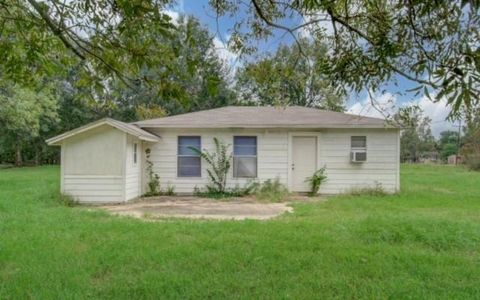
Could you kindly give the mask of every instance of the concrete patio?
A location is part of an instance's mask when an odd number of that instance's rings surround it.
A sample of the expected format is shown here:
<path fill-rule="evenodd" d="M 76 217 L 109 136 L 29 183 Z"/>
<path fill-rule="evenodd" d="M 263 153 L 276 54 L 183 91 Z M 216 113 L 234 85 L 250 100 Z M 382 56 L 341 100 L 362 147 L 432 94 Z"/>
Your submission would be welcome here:
<path fill-rule="evenodd" d="M 193 197 L 162 196 L 153 198 L 141 199 L 139 201 L 125 204 L 111 205 L 105 205 L 100 207 L 112 213 L 117 215 L 148 219 L 154 219 L 172 217 L 200 219 L 239 220 L 251 219 L 260 220 L 265 220 L 273 218 L 287 212 L 293 212 L 293 208 L 286 203 L 258 203 L 254 199 L 250 198 L 233 199 L 229 201 L 216 200 L 203 198 Z"/>

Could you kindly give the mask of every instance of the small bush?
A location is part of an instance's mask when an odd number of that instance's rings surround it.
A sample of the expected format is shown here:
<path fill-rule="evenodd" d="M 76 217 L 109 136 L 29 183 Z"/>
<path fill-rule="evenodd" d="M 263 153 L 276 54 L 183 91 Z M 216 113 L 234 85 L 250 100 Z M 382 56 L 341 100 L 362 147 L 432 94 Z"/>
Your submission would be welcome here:
<path fill-rule="evenodd" d="M 160 179 L 159 175 L 154 172 L 153 169 L 153 164 L 150 160 L 150 157 L 151 151 L 148 147 L 145 151 L 146 157 L 146 162 L 147 166 L 146 168 L 149 178 L 148 185 L 149 191 L 143 196 L 156 196 L 160 195 Z"/>
<path fill-rule="evenodd" d="M 349 190 L 346 194 L 354 196 L 375 196 L 375 197 L 388 195 L 387 194 L 387 193 L 383 187 L 380 182 L 375 182 L 374 186 L 369 187 L 353 188 Z"/>
<path fill-rule="evenodd" d="M 166 190 L 164 194 L 168 196 L 174 196 L 176 195 L 175 190 L 175 186 L 168 184 Z"/>
<path fill-rule="evenodd" d="M 255 189 L 255 196 L 260 200 L 268 202 L 282 202 L 288 200 L 290 194 L 289 193 L 287 188 L 281 183 L 278 177 L 273 180 L 269 179 L 265 181 Z"/>
<path fill-rule="evenodd" d="M 307 178 L 306 182 L 309 182 L 311 190 L 309 193 L 309 196 L 315 196 L 317 195 L 319 190 L 322 183 L 327 180 L 327 176 L 325 174 L 326 168 L 325 166 L 315 172 L 314 173 L 312 177 Z"/>

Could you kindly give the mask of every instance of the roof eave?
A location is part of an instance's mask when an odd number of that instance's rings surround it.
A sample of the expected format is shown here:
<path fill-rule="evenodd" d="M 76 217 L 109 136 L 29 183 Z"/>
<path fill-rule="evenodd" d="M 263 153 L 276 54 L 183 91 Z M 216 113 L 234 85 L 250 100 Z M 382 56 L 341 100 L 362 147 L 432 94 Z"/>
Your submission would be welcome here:
<path fill-rule="evenodd" d="M 175 128 L 209 128 L 213 129 L 218 128 L 230 128 L 234 129 L 251 128 L 260 128 L 264 129 L 267 128 L 288 129 L 292 128 L 297 129 L 349 129 L 353 128 L 366 129 L 401 129 L 397 127 L 390 125 L 360 125 L 356 124 L 348 125 L 257 125 L 253 124 L 249 125 L 232 124 L 226 125 L 219 125 L 199 124 L 189 125 L 185 124 L 179 125 L 144 125 L 136 124 L 141 128 L 166 128 L 170 129 Z"/>
<path fill-rule="evenodd" d="M 121 128 L 114 123 L 120 121 L 116 121 L 106 118 L 99 120 L 69 131 L 59 135 L 46 140 L 47 145 L 54 146 L 60 146 L 62 141 L 76 135 L 98 127 L 103 125 L 107 125 L 111 126 L 116 129 L 136 137 L 141 140 L 149 142 L 156 142 L 160 141 L 160 138 L 153 135 L 149 136 L 145 136 L 140 134 L 138 134 L 131 130 L 126 130 L 125 128 Z"/>

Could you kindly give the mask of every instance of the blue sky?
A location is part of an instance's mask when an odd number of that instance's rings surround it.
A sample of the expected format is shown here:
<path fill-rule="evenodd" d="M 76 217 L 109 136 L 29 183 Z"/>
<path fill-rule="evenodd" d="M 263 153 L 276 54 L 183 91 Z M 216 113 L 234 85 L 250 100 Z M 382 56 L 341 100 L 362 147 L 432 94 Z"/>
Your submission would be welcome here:
<path fill-rule="evenodd" d="M 436 137 L 442 130 L 455 130 L 455 124 L 444 121 L 449 112 L 444 103 L 433 103 L 425 97 L 415 95 L 406 91 L 417 86 L 416 84 L 402 77 L 396 77 L 394 81 L 386 84 L 384 88 L 387 92 L 382 94 L 378 93 L 374 95 L 375 102 L 387 112 L 393 112 L 400 106 L 415 103 L 419 105 L 424 111 L 425 115 L 429 116 L 432 120 L 432 131 Z M 216 18 L 215 14 L 211 9 L 207 0 L 178 0 L 177 3 L 171 10 L 180 14 L 193 15 L 215 35 L 216 46 L 220 55 L 236 66 L 242 62 L 237 59 L 235 54 L 227 50 L 225 44 L 227 42 L 233 27 L 237 21 L 245 16 L 245 12 L 240 11 L 236 17 L 228 17 Z M 351 94 L 348 102 L 349 112 L 359 114 L 378 117 L 382 117 L 378 110 L 372 107 L 368 93 L 365 91 L 359 94 Z M 259 54 L 275 51 L 280 44 L 289 44 L 293 42 L 292 37 L 279 30 L 276 30 L 274 36 L 268 40 L 258 44 Z M 287 20 L 285 24 L 290 25 L 298 24 L 303 20 L 299 19 Z"/>

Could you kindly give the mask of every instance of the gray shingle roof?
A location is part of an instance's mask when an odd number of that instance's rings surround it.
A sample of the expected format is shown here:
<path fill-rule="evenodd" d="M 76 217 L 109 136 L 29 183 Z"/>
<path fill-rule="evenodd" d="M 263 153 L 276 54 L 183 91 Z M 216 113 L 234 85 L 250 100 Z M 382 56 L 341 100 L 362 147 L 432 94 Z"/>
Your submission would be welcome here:
<path fill-rule="evenodd" d="M 280 107 L 231 106 L 172 116 L 135 122 L 133 124 L 143 128 L 395 128 L 383 119 L 367 117 L 298 106 Z"/>

